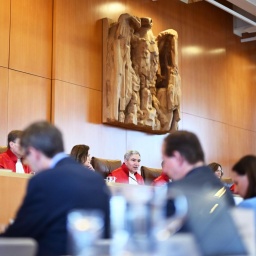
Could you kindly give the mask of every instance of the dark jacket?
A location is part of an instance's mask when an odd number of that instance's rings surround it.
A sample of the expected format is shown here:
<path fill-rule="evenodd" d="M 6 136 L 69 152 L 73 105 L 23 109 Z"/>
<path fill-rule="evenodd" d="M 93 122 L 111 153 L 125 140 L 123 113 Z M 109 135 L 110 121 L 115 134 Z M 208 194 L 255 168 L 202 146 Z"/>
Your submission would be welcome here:
<path fill-rule="evenodd" d="M 234 206 L 234 200 L 231 193 L 214 174 L 209 167 L 203 166 L 190 171 L 183 179 L 169 183 L 169 194 L 177 198 L 177 195 L 184 195 L 187 201 L 187 213 L 181 230 L 184 231 L 193 233 L 204 256 L 213 255 L 245 255 L 245 249 L 233 220 L 229 212 L 230 207 Z M 184 200 L 176 200 L 176 205 L 180 212 L 185 209 L 185 205 Z M 168 215 L 172 214 L 175 208 L 172 200 L 170 200 L 167 207 L 168 211 Z"/>
<path fill-rule="evenodd" d="M 108 238 L 109 232 L 109 192 L 102 177 L 94 172 L 84 167 L 71 158 L 67 157 L 59 161 L 54 168 L 40 172 L 32 178 L 29 182 L 26 195 L 13 224 L 10 226 L 2 236 L 11 237 L 29 237 L 33 238 L 37 241 L 39 246 L 38 255 L 64 255 L 68 254 L 67 247 L 67 239 L 66 222 L 68 212 L 73 209 L 101 209 L 105 215 L 105 231 L 104 236 Z"/>

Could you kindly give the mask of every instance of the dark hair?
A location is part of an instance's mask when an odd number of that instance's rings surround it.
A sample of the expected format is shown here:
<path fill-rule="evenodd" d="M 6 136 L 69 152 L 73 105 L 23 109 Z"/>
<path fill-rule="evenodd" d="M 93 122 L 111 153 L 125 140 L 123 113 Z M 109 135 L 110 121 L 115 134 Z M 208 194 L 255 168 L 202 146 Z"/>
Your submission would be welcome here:
<path fill-rule="evenodd" d="M 30 147 L 31 146 L 40 151 L 46 156 L 50 158 L 51 158 L 58 153 L 64 151 L 64 149 L 62 135 L 59 129 L 55 126 L 45 121 L 39 121 L 41 122 L 36 122 L 28 126 L 23 132 L 21 137 L 21 141 L 20 143 L 22 148 L 27 152 L 29 146 Z"/>
<path fill-rule="evenodd" d="M 16 142 L 14 141 L 18 138 L 21 138 L 22 132 L 21 130 L 14 130 L 10 132 L 9 132 L 7 140 L 7 146 L 10 150 L 10 146 L 9 143 L 12 142 Z"/>
<path fill-rule="evenodd" d="M 90 150 L 89 146 L 82 144 L 80 145 L 75 145 L 72 149 L 70 154 L 74 159 L 80 163 L 84 164 L 87 159 L 88 155 L 89 148 Z"/>
<path fill-rule="evenodd" d="M 221 177 L 222 177 L 224 173 L 223 172 L 222 166 L 219 164 L 215 162 L 213 162 L 209 164 L 208 167 L 210 167 L 213 172 L 217 172 L 220 166 L 221 170 Z"/>
<path fill-rule="evenodd" d="M 193 164 L 199 161 L 203 161 L 204 163 L 204 154 L 200 143 L 199 140 L 195 134 L 191 132 L 185 131 L 177 131 L 173 133 L 168 135 L 164 140 L 165 144 L 165 154 L 170 157 L 173 156 L 173 151 L 177 151 L 191 164 Z"/>
<path fill-rule="evenodd" d="M 244 198 L 246 199 L 247 198 L 255 197 L 256 195 L 256 156 L 252 155 L 248 155 L 243 157 L 232 167 L 232 170 L 240 176 L 247 175 L 249 183 L 249 185 L 246 194 Z"/>

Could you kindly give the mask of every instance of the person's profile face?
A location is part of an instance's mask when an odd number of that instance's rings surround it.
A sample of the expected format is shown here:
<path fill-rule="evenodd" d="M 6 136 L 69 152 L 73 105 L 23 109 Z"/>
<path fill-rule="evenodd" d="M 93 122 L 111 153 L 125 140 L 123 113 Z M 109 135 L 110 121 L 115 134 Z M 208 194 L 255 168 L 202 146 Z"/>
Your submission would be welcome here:
<path fill-rule="evenodd" d="M 35 149 L 28 147 L 30 148 L 24 149 L 22 147 L 21 151 L 22 150 L 23 157 L 26 163 L 30 168 L 33 172 L 36 172 L 40 170 L 39 160 L 37 151 Z"/>
<path fill-rule="evenodd" d="M 86 156 L 85 160 L 83 164 L 86 166 L 90 165 L 91 161 L 91 157 L 89 153 L 88 152 L 87 158 Z"/>
<path fill-rule="evenodd" d="M 222 170 L 220 166 L 218 168 L 214 173 L 219 179 L 222 177 Z"/>
<path fill-rule="evenodd" d="M 179 163 L 177 160 L 177 159 L 176 155 L 171 156 L 167 156 L 166 153 L 166 148 L 165 143 L 163 143 L 162 148 L 162 157 L 163 163 L 164 163 L 162 167 L 162 171 L 165 173 L 174 180 L 178 180 L 182 178 L 181 172 L 179 167 Z"/>
<path fill-rule="evenodd" d="M 139 170 L 141 160 L 140 155 L 136 154 L 132 154 L 134 155 L 131 155 L 129 159 L 124 161 L 127 167 L 130 172 L 135 173 Z"/>
<path fill-rule="evenodd" d="M 171 156 L 171 157 L 164 155 L 163 156 L 164 164 L 162 168 L 163 173 L 167 174 L 170 178 L 171 176 L 173 180 L 175 180 L 179 179 L 179 174 L 177 170 L 176 165 L 175 158 Z"/>
<path fill-rule="evenodd" d="M 234 192 L 235 194 L 239 194 L 241 197 L 245 198 L 249 185 L 248 175 L 238 175 L 236 172 L 232 171 L 231 174 L 232 179 L 235 185 L 235 188 Z"/>
<path fill-rule="evenodd" d="M 23 157 L 22 156 L 22 151 L 20 145 L 20 138 L 16 138 L 15 141 L 11 142 L 10 143 L 10 148 L 13 153 L 19 158 Z"/>

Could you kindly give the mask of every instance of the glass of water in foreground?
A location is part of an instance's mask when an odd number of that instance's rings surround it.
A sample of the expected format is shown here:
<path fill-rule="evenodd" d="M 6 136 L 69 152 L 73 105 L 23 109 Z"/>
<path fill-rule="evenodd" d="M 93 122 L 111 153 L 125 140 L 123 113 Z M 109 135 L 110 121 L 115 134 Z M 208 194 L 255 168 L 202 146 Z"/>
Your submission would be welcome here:
<path fill-rule="evenodd" d="M 94 249 L 95 244 L 102 236 L 104 225 L 104 214 L 99 210 L 83 210 L 77 209 L 79 210 L 74 210 L 69 213 L 67 219 L 67 223 L 68 239 L 69 252 L 73 255 L 86 256 L 90 256 L 94 255 Z"/>

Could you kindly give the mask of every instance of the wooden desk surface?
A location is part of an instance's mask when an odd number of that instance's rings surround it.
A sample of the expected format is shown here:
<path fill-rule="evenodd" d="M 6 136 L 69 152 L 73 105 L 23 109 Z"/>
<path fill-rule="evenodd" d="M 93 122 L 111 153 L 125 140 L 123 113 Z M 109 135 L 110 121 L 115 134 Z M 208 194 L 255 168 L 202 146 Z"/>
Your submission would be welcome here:
<path fill-rule="evenodd" d="M 14 218 L 19 207 L 23 200 L 25 194 L 28 181 L 33 175 L 27 174 L 22 174 L 10 172 L 0 171 L 0 223 L 3 224 L 8 224 L 10 220 Z"/>

